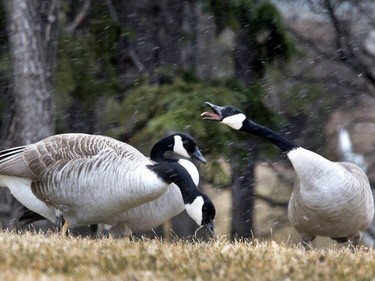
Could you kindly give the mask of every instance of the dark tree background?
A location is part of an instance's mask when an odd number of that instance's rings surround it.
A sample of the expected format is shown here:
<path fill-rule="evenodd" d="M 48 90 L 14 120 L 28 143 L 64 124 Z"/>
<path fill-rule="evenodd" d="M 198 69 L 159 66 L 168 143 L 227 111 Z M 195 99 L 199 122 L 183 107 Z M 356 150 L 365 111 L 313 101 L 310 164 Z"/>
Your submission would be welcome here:
<path fill-rule="evenodd" d="M 2 147 L 5 148 L 33 143 L 54 133 L 54 113 L 55 109 L 53 91 L 53 86 L 57 32 L 57 21 L 58 1 L 30 1 L 18 0 L 16 1 L 4 1 L 4 7 L 6 16 L 12 71 L 13 75 L 9 89 L 11 93 L 8 97 L 8 112 L 9 118 L 4 121 L 2 132 L 7 132 L 2 135 Z M 12 228 L 14 224 L 19 204 L 10 194 L 7 189 L 1 189 L 1 227 Z"/>

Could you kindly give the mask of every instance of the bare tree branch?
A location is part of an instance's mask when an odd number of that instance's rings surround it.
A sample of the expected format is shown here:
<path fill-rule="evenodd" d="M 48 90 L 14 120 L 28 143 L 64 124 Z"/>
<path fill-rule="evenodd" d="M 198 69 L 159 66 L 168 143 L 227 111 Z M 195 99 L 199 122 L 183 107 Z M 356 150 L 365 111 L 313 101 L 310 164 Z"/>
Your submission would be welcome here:
<path fill-rule="evenodd" d="M 363 43 L 360 44 L 359 39 L 351 32 L 351 27 L 354 23 L 350 22 L 348 18 L 342 18 L 338 16 L 338 12 L 341 2 L 339 1 L 328 0 L 318 1 L 309 0 L 310 9 L 316 13 L 322 13 L 324 10 L 335 32 L 335 50 L 331 51 L 327 50 L 327 48 L 318 44 L 320 43 L 304 35 L 300 32 L 290 27 L 288 28 L 290 33 L 301 43 L 323 60 L 335 62 L 345 66 L 357 76 L 355 77 L 361 77 L 372 86 L 370 90 L 365 91 L 371 96 L 375 96 L 375 94 L 372 88 L 375 87 L 375 75 L 373 72 L 373 67 L 375 59 L 366 49 Z M 328 79 L 323 79 L 323 81 L 328 81 Z"/>
<path fill-rule="evenodd" d="M 287 27 L 288 31 L 301 43 L 302 43 L 306 46 L 308 46 L 308 48 L 316 54 L 320 56 L 325 59 L 334 59 L 338 61 L 336 58 L 335 54 L 327 52 L 328 51 L 323 50 L 313 39 L 309 39 L 304 36 L 299 32 L 291 27 Z"/>
<path fill-rule="evenodd" d="M 272 207 L 280 207 L 287 208 L 288 204 L 288 202 L 284 202 L 275 200 L 272 199 L 259 194 L 254 194 L 254 196 L 258 199 L 260 199 L 264 201 L 270 205 Z"/>
<path fill-rule="evenodd" d="M 120 21 L 115 8 L 113 5 L 112 0 L 106 0 L 106 4 L 108 8 L 109 13 L 111 16 L 112 20 L 116 23 L 120 23 Z"/>
<path fill-rule="evenodd" d="M 147 70 L 146 69 L 138 57 L 136 53 L 133 48 L 129 47 L 128 53 L 134 64 L 138 69 L 139 73 L 143 73 L 146 72 L 147 74 Z"/>
<path fill-rule="evenodd" d="M 75 30 L 79 25 L 86 17 L 89 10 L 91 4 L 91 0 L 85 0 L 80 11 L 76 16 L 73 21 L 65 26 L 64 30 L 67 32 L 74 32 Z"/>
<path fill-rule="evenodd" d="M 55 14 L 56 9 L 58 8 L 59 2 L 58 0 L 53 0 L 49 8 L 46 19 L 47 19 L 47 24 L 45 28 L 45 41 L 48 42 L 50 41 L 52 36 L 51 35 L 52 26 L 56 23 L 57 19 L 57 17 Z"/>
<path fill-rule="evenodd" d="M 353 37 L 350 33 L 349 28 L 350 25 L 341 21 L 336 15 L 335 8 L 331 0 L 324 0 L 324 5 L 328 12 L 329 18 L 336 32 L 336 50 L 339 57 L 338 57 L 343 63 L 356 72 L 363 75 L 371 84 L 375 85 L 375 77 L 367 65 L 362 60 L 360 55 L 357 55 L 352 46 L 353 42 Z"/>
<path fill-rule="evenodd" d="M 346 57 L 345 48 L 349 45 L 347 44 L 346 43 L 347 32 L 348 31 L 343 28 L 341 28 L 341 24 L 338 19 L 335 13 L 334 8 L 330 0 L 324 0 L 324 4 L 328 12 L 329 17 L 333 26 L 336 31 L 336 38 L 335 43 L 336 41 L 336 49 L 340 59 L 344 61 L 344 62 L 348 60 L 347 55 Z"/>

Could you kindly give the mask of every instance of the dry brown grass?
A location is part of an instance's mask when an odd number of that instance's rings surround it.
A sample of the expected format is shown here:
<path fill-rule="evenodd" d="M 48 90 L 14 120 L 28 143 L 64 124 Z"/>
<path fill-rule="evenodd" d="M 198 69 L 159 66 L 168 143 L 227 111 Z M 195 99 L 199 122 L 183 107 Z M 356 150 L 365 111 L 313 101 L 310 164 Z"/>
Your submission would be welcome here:
<path fill-rule="evenodd" d="M 131 241 L 127 239 L 116 240 L 111 238 L 94 240 L 83 238 L 64 237 L 54 234 L 47 235 L 39 234 L 17 234 L 0 232 L 0 279 L 4 281 L 9 280 L 143 280 L 299 280 L 372 280 L 375 275 L 375 252 L 371 249 L 362 248 L 355 253 L 343 247 L 307 251 L 295 246 L 287 246 L 273 242 L 241 242 L 231 243 L 222 238 L 216 242 L 190 242 L 180 241 L 171 243 L 158 240 Z"/>

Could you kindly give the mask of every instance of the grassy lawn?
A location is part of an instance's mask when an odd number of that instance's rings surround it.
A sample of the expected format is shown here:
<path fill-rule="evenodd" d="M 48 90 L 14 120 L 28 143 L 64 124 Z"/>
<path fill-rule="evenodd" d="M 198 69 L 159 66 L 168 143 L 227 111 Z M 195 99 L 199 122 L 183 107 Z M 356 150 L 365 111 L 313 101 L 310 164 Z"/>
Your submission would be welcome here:
<path fill-rule="evenodd" d="M 237 242 L 231 243 L 223 238 L 215 242 L 167 242 L 159 240 L 145 240 L 131 241 L 127 239 L 92 239 L 68 237 L 62 237 L 56 234 L 20 234 L 0 232 L 0 280 L 147 280 L 306 280 L 374 280 L 375 274 L 375 259 L 374 250 L 366 248 L 359 249 L 355 254 L 348 249 L 340 246 L 324 249 L 306 251 L 299 247 L 268 242 Z"/>

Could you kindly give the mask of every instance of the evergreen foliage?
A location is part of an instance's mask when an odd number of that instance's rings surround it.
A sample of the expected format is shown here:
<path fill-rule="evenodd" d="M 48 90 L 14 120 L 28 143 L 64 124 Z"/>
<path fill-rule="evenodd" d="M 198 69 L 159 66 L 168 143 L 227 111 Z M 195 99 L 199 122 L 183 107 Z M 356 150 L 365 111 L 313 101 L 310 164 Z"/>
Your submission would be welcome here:
<path fill-rule="evenodd" d="M 208 6 L 214 15 L 218 33 L 227 28 L 231 28 L 234 32 L 245 31 L 248 37 L 248 41 L 255 45 L 254 49 L 257 58 L 253 66 L 256 70 L 259 77 L 263 77 L 268 64 L 274 62 L 285 62 L 298 52 L 295 46 L 287 36 L 282 16 L 276 7 L 268 1 L 248 0 L 208 0 Z"/>
<path fill-rule="evenodd" d="M 68 96 L 79 101 L 84 104 L 86 108 L 90 108 L 95 102 L 95 97 L 103 95 L 108 96 L 119 92 L 119 73 L 117 73 L 117 60 L 116 55 L 118 50 L 116 45 L 121 35 L 121 31 L 120 27 L 109 20 L 104 18 L 91 21 L 88 30 L 80 31 L 73 33 L 68 33 L 64 32 L 60 35 L 59 42 L 59 48 L 57 60 L 57 78 L 56 91 L 58 95 Z"/>
<path fill-rule="evenodd" d="M 145 83 L 131 91 L 124 100 L 112 99 L 106 110 L 105 124 L 112 124 L 112 128 L 106 133 L 117 138 L 122 138 L 136 147 L 147 155 L 153 144 L 168 133 L 179 131 L 187 132 L 197 139 L 199 145 L 206 157 L 210 158 L 209 165 L 205 166 L 204 179 L 218 185 L 229 183 L 230 179 L 222 172 L 220 163 L 213 161 L 221 158 L 226 160 L 231 158 L 233 153 L 238 154 L 243 154 L 243 160 L 246 160 L 246 151 L 238 147 L 236 141 L 244 138 L 244 134 L 234 134 L 230 128 L 203 121 L 199 114 L 208 109 L 203 102 L 208 101 L 224 105 L 232 105 L 242 108 L 247 107 L 253 110 L 247 114 L 259 122 L 268 126 L 274 126 L 277 119 L 276 115 L 266 108 L 262 102 L 263 91 L 260 87 L 248 88 L 233 80 L 216 81 L 209 83 L 197 80 L 192 81 L 192 76 L 186 75 L 175 79 L 170 83 L 155 85 Z M 276 152 L 272 148 L 270 154 Z"/>

